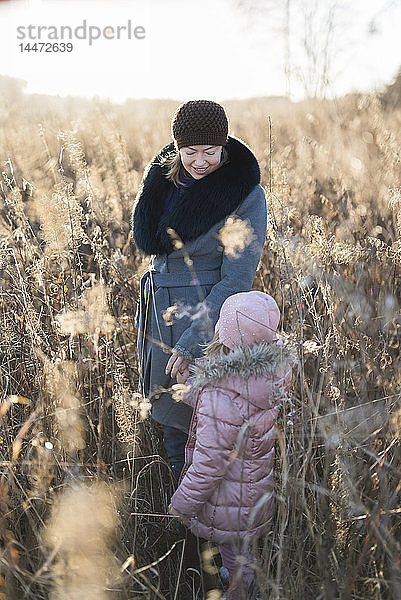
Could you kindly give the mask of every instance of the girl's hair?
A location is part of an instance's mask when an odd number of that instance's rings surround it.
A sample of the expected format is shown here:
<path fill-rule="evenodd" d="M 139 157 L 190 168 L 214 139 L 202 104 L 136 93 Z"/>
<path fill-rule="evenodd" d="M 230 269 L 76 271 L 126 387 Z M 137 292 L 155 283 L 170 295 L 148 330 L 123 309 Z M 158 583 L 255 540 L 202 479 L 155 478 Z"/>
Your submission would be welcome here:
<path fill-rule="evenodd" d="M 204 354 L 208 356 L 218 354 L 227 354 L 231 352 L 231 349 L 226 346 L 219 341 L 219 336 L 218 331 L 216 331 L 213 338 L 208 344 L 204 346 Z"/>
<path fill-rule="evenodd" d="M 180 154 L 179 150 L 174 150 L 166 156 L 159 159 L 162 165 L 167 165 L 168 169 L 166 177 L 174 183 L 177 188 L 179 184 L 180 185 L 184 185 L 180 178 L 180 173 L 182 165 Z M 225 163 L 229 161 L 229 153 L 227 147 L 223 145 L 222 149 L 220 162 L 218 169 Z"/>

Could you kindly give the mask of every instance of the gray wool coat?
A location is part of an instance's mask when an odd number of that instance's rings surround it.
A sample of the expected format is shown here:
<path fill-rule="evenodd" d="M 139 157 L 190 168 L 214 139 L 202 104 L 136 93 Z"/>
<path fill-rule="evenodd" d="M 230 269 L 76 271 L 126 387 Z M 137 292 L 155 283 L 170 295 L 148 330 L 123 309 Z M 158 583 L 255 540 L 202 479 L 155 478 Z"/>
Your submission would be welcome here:
<path fill-rule="evenodd" d="M 267 214 L 265 194 L 260 184 L 255 184 L 234 210 L 226 214 L 203 233 L 193 239 L 185 240 L 185 230 L 180 236 L 185 242 L 182 248 L 178 249 L 167 248 L 166 252 L 155 252 L 150 262 L 149 268 L 141 278 L 140 287 L 140 299 L 137 317 L 138 339 L 138 353 L 143 394 L 149 397 L 152 403 L 152 416 L 157 422 L 188 432 L 193 409 L 186 404 L 176 401 L 171 395 L 171 386 L 177 381 L 164 373 L 172 348 L 191 361 L 202 354 L 202 346 L 212 339 L 222 303 L 230 295 L 251 289 L 265 241 L 267 222 Z M 231 256 L 223 247 L 218 235 L 229 215 L 235 215 L 252 226 L 254 239 L 236 256 Z M 142 228 L 135 232 L 135 211 L 134 207 L 133 225 L 135 241 L 141 250 Z M 176 307 L 170 310 L 166 320 L 162 315 L 170 307 Z M 137 222 L 143 223 L 139 214 Z M 213 173 L 204 178 L 211 178 Z"/>

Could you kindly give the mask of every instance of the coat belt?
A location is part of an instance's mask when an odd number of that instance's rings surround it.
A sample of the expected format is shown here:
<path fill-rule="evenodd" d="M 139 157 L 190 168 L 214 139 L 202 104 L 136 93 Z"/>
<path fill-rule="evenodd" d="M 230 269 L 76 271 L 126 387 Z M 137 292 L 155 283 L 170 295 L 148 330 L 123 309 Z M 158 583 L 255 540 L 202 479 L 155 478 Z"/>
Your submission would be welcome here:
<path fill-rule="evenodd" d="M 211 270 L 198 271 L 192 275 L 189 271 L 181 272 L 177 272 L 163 273 L 151 272 L 153 281 L 156 287 L 163 288 L 187 287 L 201 285 L 213 285 L 217 283 L 221 280 L 221 274 L 220 269 Z"/>

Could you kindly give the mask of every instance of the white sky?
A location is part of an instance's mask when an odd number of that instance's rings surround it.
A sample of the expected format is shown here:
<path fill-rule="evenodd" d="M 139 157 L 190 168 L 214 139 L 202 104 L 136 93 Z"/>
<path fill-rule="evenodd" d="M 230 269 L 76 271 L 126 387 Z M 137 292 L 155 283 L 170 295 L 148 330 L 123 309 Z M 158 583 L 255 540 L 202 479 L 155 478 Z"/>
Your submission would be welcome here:
<path fill-rule="evenodd" d="M 53 94 L 109 97 L 119 102 L 128 97 L 137 97 L 186 99 L 203 97 L 219 100 L 256 96 L 283 95 L 286 90 L 283 66 L 283 37 L 279 29 L 285 0 L 156 0 L 0 0 L 0 74 L 22 78 L 29 82 L 26 91 Z M 331 64 L 336 75 L 330 86 L 330 93 L 336 94 L 379 87 L 391 81 L 401 65 L 401 0 L 343 0 L 333 37 Z M 129 18 L 134 26 L 144 25 L 146 32 L 145 40 L 98 40 L 90 47 L 85 41 L 75 40 L 73 52 L 64 54 L 20 52 L 17 27 L 23 25 L 81 25 L 86 18 L 88 25 L 108 26 L 126 25 Z M 291 64 L 304 72 L 307 66 L 302 56 L 300 37 L 306 28 L 301 7 L 315 2 L 322 14 L 341 0 L 292 0 L 291 27 Z M 302 96 L 303 88 L 293 79 L 291 90 L 295 99 Z M 373 19 L 376 33 L 369 35 L 369 24 Z M 256 5 L 260 6 L 258 12 L 249 10 Z"/>

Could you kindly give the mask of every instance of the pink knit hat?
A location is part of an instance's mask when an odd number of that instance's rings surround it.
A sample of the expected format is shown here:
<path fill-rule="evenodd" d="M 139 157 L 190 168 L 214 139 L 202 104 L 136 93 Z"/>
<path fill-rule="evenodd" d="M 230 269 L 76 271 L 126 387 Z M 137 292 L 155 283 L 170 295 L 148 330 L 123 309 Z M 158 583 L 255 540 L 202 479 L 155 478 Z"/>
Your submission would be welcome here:
<path fill-rule="evenodd" d="M 271 296 L 259 291 L 251 291 L 238 293 L 230 296 L 225 300 L 221 308 L 219 320 L 216 324 L 215 330 L 219 332 L 219 342 L 231 349 L 240 346 L 246 346 L 254 343 L 271 342 L 276 339 L 276 332 L 280 319 L 280 312 L 276 302 Z"/>

